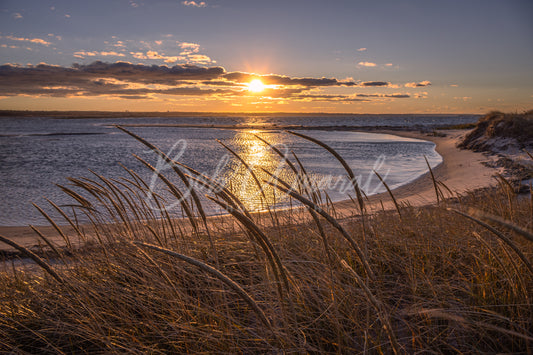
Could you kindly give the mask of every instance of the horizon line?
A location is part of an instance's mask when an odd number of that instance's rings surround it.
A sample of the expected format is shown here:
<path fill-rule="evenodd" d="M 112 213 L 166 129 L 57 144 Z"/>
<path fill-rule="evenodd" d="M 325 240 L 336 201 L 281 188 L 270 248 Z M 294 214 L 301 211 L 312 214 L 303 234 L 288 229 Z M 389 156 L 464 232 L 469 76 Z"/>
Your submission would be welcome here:
<path fill-rule="evenodd" d="M 126 110 L 122 111 L 108 110 L 22 110 L 0 109 L 0 117 L 13 116 L 25 116 L 30 117 L 36 115 L 60 115 L 64 116 L 73 115 L 118 115 L 122 116 L 135 115 L 161 115 L 165 116 L 176 115 L 215 115 L 219 114 L 228 115 L 300 115 L 306 116 L 317 115 L 337 116 L 344 115 L 370 115 L 374 116 L 385 115 L 482 115 L 489 112 L 479 113 L 449 113 L 445 112 L 405 113 L 374 113 L 352 112 L 309 112 L 287 111 L 132 111 Z"/>

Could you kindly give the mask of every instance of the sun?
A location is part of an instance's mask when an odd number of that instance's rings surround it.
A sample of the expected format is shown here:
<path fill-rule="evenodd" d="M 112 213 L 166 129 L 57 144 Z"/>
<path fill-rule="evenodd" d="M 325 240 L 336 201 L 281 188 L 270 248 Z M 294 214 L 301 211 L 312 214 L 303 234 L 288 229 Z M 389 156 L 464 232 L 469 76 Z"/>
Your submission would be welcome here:
<path fill-rule="evenodd" d="M 263 91 L 266 87 L 259 79 L 255 79 L 248 83 L 248 89 L 249 91 L 257 93 Z"/>

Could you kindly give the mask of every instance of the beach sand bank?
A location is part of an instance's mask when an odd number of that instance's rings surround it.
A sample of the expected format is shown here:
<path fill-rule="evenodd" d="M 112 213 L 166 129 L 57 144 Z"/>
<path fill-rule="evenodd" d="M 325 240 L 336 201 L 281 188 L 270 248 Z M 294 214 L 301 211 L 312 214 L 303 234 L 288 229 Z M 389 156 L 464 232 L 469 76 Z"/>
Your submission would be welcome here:
<path fill-rule="evenodd" d="M 446 136 L 437 136 L 433 134 L 423 133 L 416 131 L 406 131 L 402 132 L 390 131 L 381 131 L 375 132 L 392 134 L 403 137 L 420 139 L 430 141 L 436 144 L 436 150 L 443 158 L 443 162 L 433 169 L 433 173 L 436 180 L 441 182 L 455 194 L 463 194 L 468 191 L 496 185 L 495 175 L 504 171 L 500 168 L 489 167 L 483 163 L 495 161 L 496 157 L 482 153 L 457 148 L 457 145 L 468 131 L 464 130 L 447 130 L 443 132 Z M 407 184 L 394 189 L 393 193 L 398 202 L 408 202 L 413 206 L 421 206 L 436 203 L 436 195 L 434 185 L 429 172 Z M 378 195 L 370 196 L 370 205 L 375 208 L 381 208 L 380 200 L 384 203 L 387 209 L 393 208 L 392 202 L 387 193 L 383 193 Z"/>
<path fill-rule="evenodd" d="M 417 131 L 402 131 L 376 130 L 375 133 L 386 133 L 404 137 L 420 139 L 435 142 L 437 151 L 443 158 L 443 162 L 433 170 L 435 178 L 446 185 L 453 193 L 462 194 L 467 191 L 490 186 L 496 183 L 493 175 L 502 172 L 498 169 L 490 168 L 482 163 L 495 159 L 484 154 L 457 148 L 457 143 L 469 131 L 465 130 L 450 130 L 444 131 L 447 136 L 437 136 Z M 436 203 L 436 195 L 431 177 L 428 173 L 411 182 L 393 190 L 394 195 L 398 202 L 407 202 L 413 206 L 421 206 Z M 39 239 L 34 231 L 28 226 L 0 226 L 0 234 L 12 240 L 25 247 L 31 248 L 39 245 Z M 367 207 L 371 212 L 386 209 L 393 209 L 394 206 L 388 192 L 376 195 L 370 196 Z M 65 245 L 65 241 L 52 226 L 38 226 L 39 231 L 57 245 Z M 343 216 L 348 216 L 356 214 L 357 210 L 354 206 L 352 201 L 348 200 L 335 203 L 337 213 Z M 0 251 L 15 251 L 12 247 L 0 243 Z M 67 235 L 74 235 L 75 231 L 70 227 L 61 227 Z M 222 217 L 213 217 L 212 220 L 216 221 Z M 90 235 L 90 230 L 85 231 Z"/>

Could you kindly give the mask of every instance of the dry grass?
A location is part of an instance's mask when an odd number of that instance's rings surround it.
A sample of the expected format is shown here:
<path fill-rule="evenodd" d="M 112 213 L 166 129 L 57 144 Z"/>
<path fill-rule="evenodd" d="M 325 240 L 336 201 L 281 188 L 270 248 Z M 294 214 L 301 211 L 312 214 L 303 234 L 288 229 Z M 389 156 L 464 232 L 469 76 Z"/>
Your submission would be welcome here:
<path fill-rule="evenodd" d="M 442 353 L 527 353 L 533 351 L 533 276 L 529 268 L 533 253 L 533 243 L 520 232 L 531 233 L 533 217 L 533 193 L 518 196 L 509 185 L 440 201 L 436 206 L 417 208 L 396 204 L 397 210 L 338 220 L 330 205 L 315 205 L 316 195 L 305 186 L 308 176 L 294 165 L 294 173 L 301 186 L 289 194 L 307 208 L 251 215 L 232 193 L 177 163 L 173 171 L 182 178 L 200 180 L 214 200 L 229 211 L 232 217 L 205 220 L 199 202 L 186 204 L 188 219 L 173 220 L 164 208 L 154 212 L 143 202 L 151 192 L 135 173 L 128 171 L 129 179 L 119 181 L 97 176 L 92 179 L 72 179 L 77 188 L 63 190 L 80 203 L 76 211 L 93 221 L 94 237 L 83 249 L 75 249 L 72 244 L 41 259 L 45 272 L 37 272 L 29 266 L 16 266 L 8 259 L 0 272 L 0 351 L 40 353 L 281 353 L 410 353 L 419 352 Z M 55 222 L 76 226 L 76 235 L 63 235 L 71 241 L 90 239 L 75 220 Z M 176 199 L 184 192 L 160 176 Z M 487 220 L 488 228 L 475 220 L 480 216 L 496 218 L 497 224 Z M 365 210 L 362 198 L 353 205 L 354 214 Z M 273 184 L 287 193 L 287 185 L 280 179 Z M 153 196 L 158 206 L 174 202 Z M 468 207 L 484 213 L 473 216 Z"/>
<path fill-rule="evenodd" d="M 521 149 L 531 147 L 533 143 L 533 109 L 522 113 L 504 113 L 497 111 L 491 112 L 480 118 L 475 127 L 465 138 L 461 146 L 465 148 L 476 150 L 489 151 L 494 143 L 490 141 L 493 138 L 511 138 L 515 140 Z"/>

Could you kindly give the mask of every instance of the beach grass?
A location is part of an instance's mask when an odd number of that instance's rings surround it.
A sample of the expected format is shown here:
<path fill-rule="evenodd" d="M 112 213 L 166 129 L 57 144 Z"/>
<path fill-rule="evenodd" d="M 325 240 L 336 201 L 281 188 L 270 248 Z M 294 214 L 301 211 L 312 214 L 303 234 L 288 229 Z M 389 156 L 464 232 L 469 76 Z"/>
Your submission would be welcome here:
<path fill-rule="evenodd" d="M 74 199 L 76 215 L 86 215 L 91 225 L 81 225 L 65 211 L 54 226 L 74 225 L 73 233 L 60 232 L 68 242 L 65 247 L 47 247 L 46 237 L 39 256 L 21 251 L 21 257 L 35 255 L 38 265 L 13 259 L 4 261 L 0 270 L 0 350 L 9 352 L 48 353 L 410 353 L 527 353 L 533 351 L 533 242 L 530 238 L 533 218 L 533 191 L 519 194 L 513 183 L 502 177 L 499 186 L 455 196 L 433 177 L 436 193 L 434 206 L 416 207 L 394 200 L 394 191 L 388 190 L 388 197 L 394 201 L 394 210 L 371 209 L 355 182 L 353 206 L 342 213 L 332 204 L 322 203 L 305 170 L 290 157 L 282 157 L 292 163 L 293 185 L 277 177 L 267 182 L 254 178 L 258 185 L 269 184 L 294 199 L 293 208 L 279 211 L 268 205 L 265 213 L 252 213 L 228 188 L 170 159 L 148 142 L 131 134 L 173 166 L 173 171 L 184 183 L 175 185 L 162 175 L 157 177 L 167 186 L 175 200 L 171 202 L 151 193 L 148 185 L 135 172 L 125 169 L 125 179 L 108 179 L 103 176 L 72 180 L 74 187 L 63 188 Z M 199 198 L 183 199 L 185 187 L 196 194 L 204 193 L 229 213 L 225 217 L 206 217 Z M 164 207 L 179 199 L 187 218 L 174 219 Z M 342 164 L 342 158 L 322 144 Z M 153 207 L 145 202 L 150 196 Z"/>

